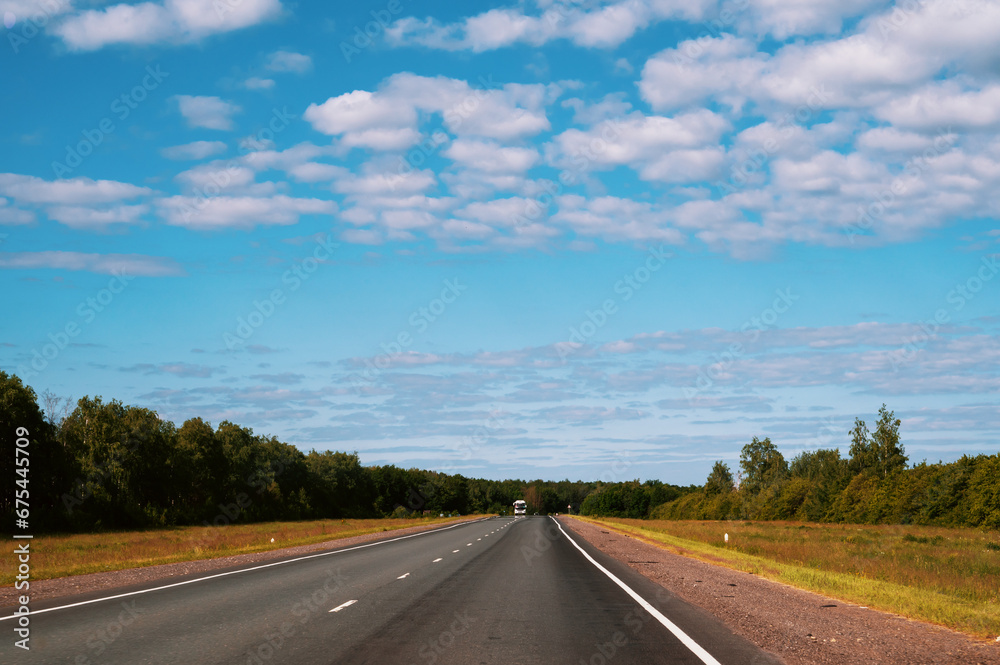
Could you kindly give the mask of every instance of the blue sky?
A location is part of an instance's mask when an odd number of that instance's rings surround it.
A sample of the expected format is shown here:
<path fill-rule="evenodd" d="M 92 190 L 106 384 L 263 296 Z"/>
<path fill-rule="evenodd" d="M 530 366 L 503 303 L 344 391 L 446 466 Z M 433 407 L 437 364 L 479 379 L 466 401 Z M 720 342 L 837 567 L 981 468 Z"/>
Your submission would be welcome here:
<path fill-rule="evenodd" d="M 817 447 L 846 447 L 853 418 L 872 419 L 883 402 L 898 413 L 911 462 L 1000 450 L 997 187 L 1000 183 L 1000 6 L 971 0 L 718 2 L 714 0 L 559 1 L 502 4 L 421 2 L 291 3 L 278 0 L 170 0 L 125 4 L 63 0 L 0 0 L 3 103 L 0 107 L 0 270 L 5 300 L 0 367 L 60 396 L 100 395 L 151 408 L 177 424 L 190 417 L 235 421 L 302 447 L 358 451 L 364 463 L 391 463 L 494 478 L 657 479 L 700 484 L 716 458 L 734 464 L 752 436 L 769 436 L 788 457 Z"/>

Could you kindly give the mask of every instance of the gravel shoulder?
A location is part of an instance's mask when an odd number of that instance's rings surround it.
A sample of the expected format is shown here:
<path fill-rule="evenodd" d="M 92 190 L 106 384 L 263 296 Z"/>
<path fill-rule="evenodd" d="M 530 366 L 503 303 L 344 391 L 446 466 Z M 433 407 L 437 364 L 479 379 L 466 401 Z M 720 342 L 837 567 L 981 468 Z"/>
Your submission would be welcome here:
<path fill-rule="evenodd" d="M 423 525 L 338 539 L 262 552 L 112 571 L 34 581 L 30 581 L 30 598 L 34 601 L 99 591 L 206 572 L 300 555 L 330 549 L 346 547 L 373 541 L 397 537 L 453 524 L 449 522 L 445 524 Z M 12 586 L 0 588 L 0 607 L 14 606 L 19 592 Z M 455 522 L 468 521 L 464 519 Z"/>
<path fill-rule="evenodd" d="M 563 517 L 562 523 L 603 552 L 619 560 L 684 600 L 713 614 L 732 630 L 790 665 L 898 665 L 902 664 L 939 665 L 1000 665 L 1000 643 L 980 640 L 937 626 L 878 611 L 763 579 L 757 576 L 674 554 L 652 544 L 613 529 Z"/>

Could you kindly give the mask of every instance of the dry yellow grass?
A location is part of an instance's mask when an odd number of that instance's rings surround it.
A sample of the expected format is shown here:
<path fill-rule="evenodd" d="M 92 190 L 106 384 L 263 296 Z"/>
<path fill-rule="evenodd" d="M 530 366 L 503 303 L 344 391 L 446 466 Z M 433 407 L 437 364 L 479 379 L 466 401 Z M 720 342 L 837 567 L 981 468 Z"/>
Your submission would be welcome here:
<path fill-rule="evenodd" d="M 886 525 L 856 525 L 785 522 L 729 522 L 603 519 L 593 521 L 640 537 L 676 553 L 744 571 L 851 602 L 942 625 L 974 636 L 996 638 L 1000 630 L 1000 534 L 975 529 Z M 728 532 L 729 544 L 723 541 Z"/>
<path fill-rule="evenodd" d="M 62 535 L 39 535 L 31 541 L 31 579 L 36 580 L 210 558 L 264 551 L 422 525 L 428 526 L 456 520 L 448 518 L 419 518 L 409 519 L 325 520 L 294 522 L 276 522 L 213 527 L 197 526 L 141 531 Z M 0 586 L 12 586 L 15 578 L 16 556 L 0 557 Z"/>

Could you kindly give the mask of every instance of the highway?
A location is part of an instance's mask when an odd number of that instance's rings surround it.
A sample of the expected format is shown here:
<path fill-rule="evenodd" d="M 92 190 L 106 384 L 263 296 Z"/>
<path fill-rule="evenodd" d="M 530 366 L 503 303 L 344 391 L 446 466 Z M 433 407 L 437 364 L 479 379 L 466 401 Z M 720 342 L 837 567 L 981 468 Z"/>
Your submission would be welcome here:
<path fill-rule="evenodd" d="M 138 664 L 400 664 L 603 664 L 674 663 L 740 665 L 778 662 L 699 609 L 686 604 L 647 579 L 592 547 L 553 517 L 484 519 L 356 546 L 86 595 L 53 599 L 32 604 L 30 652 L 14 647 L 12 607 L 0 611 L 1 663 Z"/>

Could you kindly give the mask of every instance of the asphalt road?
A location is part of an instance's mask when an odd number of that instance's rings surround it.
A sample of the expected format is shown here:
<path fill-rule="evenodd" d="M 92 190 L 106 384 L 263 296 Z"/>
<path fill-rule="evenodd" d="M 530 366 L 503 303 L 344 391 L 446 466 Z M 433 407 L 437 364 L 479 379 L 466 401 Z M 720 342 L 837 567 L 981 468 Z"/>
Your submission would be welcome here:
<path fill-rule="evenodd" d="M 715 663 L 741 665 L 776 662 L 701 610 L 689 606 L 624 565 L 604 555 L 550 517 L 476 521 L 354 547 L 83 596 L 68 597 L 32 604 L 30 652 L 15 647 L 10 607 L 0 613 L 0 663 L 224 664 L 330 663 L 427 664 L 549 664 Z"/>

